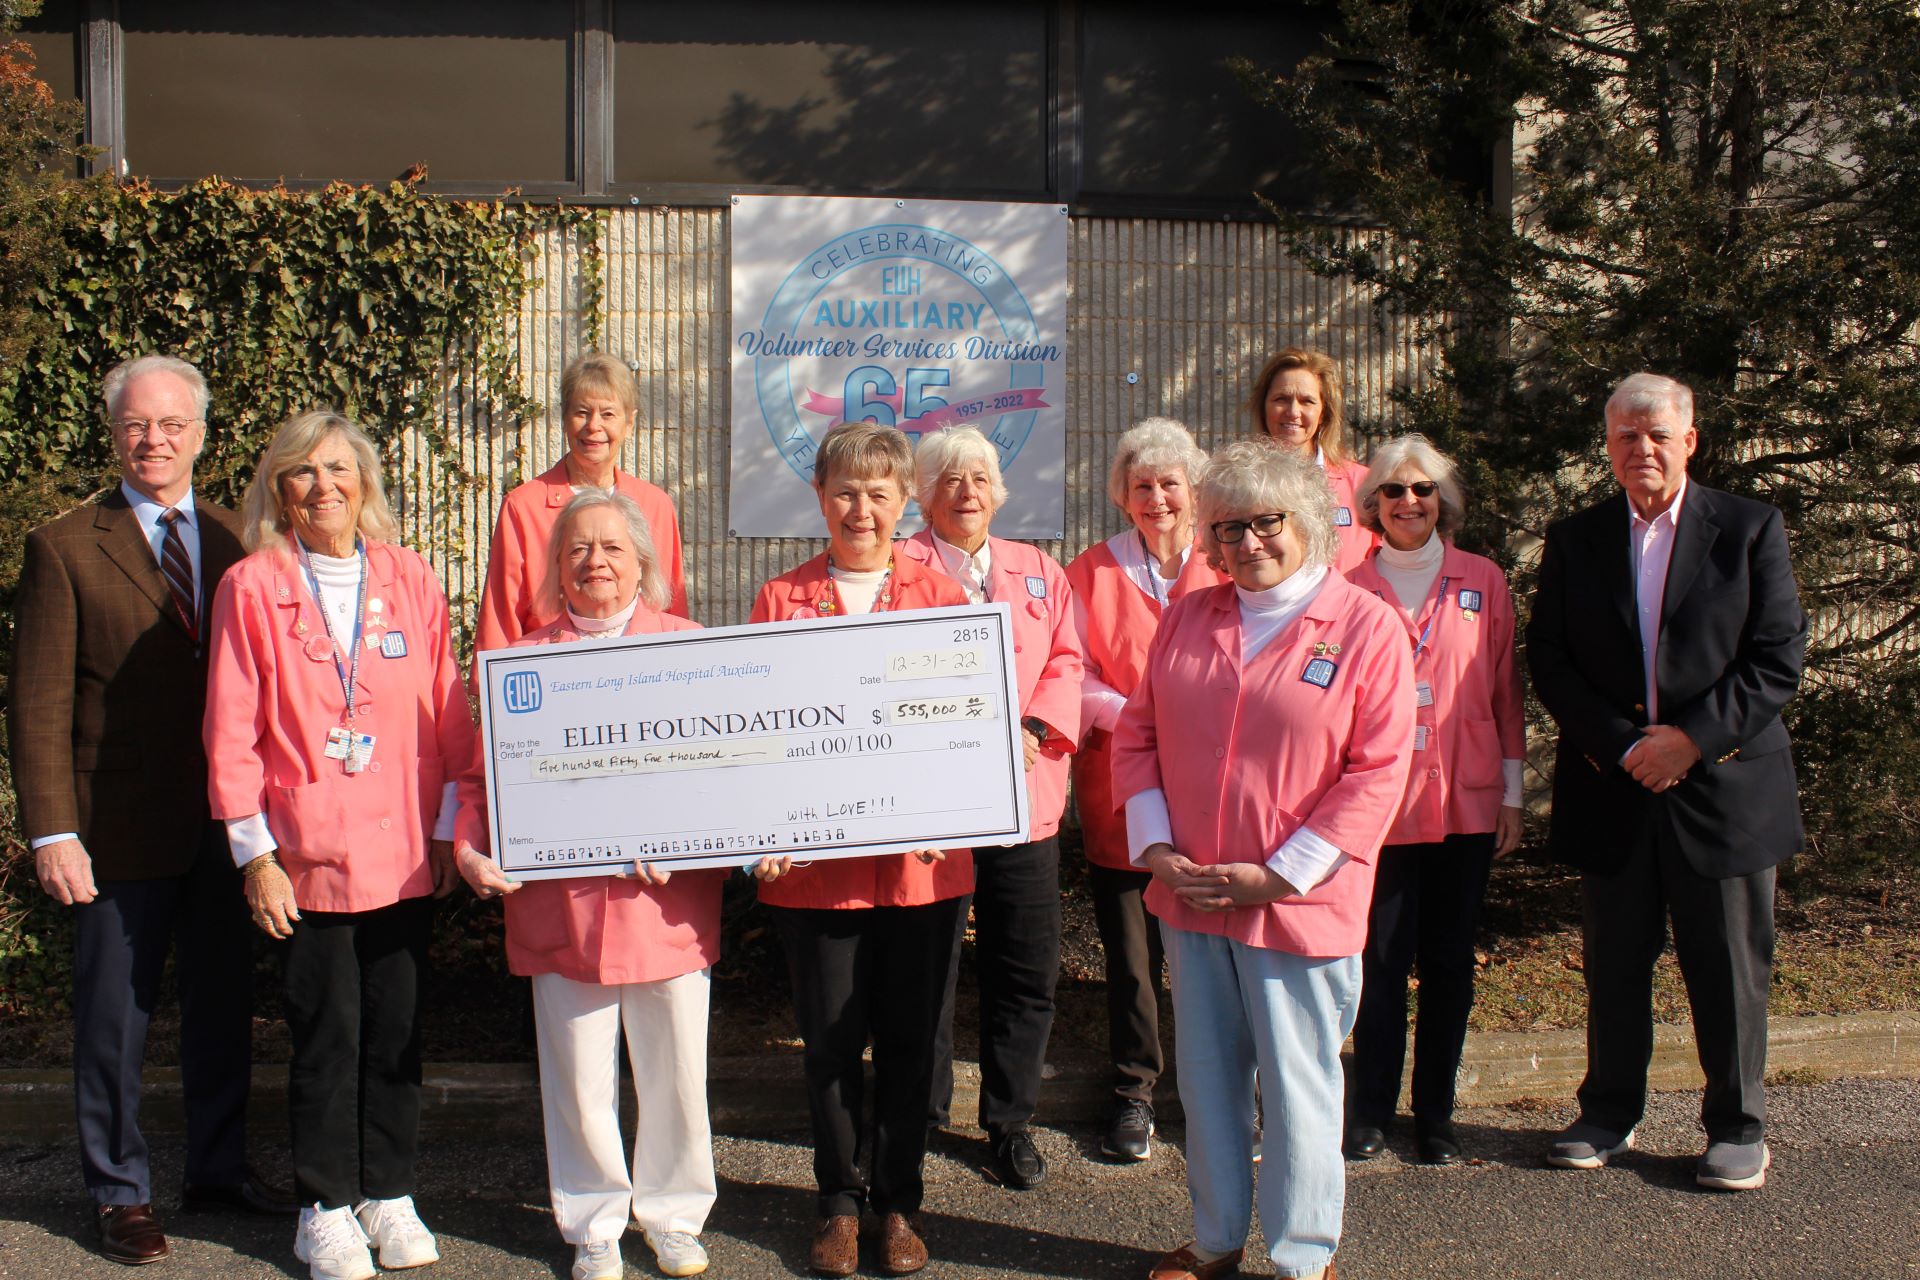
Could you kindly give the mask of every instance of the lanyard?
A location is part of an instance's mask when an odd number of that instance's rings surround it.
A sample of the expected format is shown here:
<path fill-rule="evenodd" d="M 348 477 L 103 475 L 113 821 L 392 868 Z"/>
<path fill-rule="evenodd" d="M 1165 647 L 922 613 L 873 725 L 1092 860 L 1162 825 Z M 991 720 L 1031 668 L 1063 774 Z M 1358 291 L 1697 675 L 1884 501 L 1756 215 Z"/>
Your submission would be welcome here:
<path fill-rule="evenodd" d="M 1435 601 L 1426 623 L 1414 647 L 1413 655 L 1416 661 L 1428 643 L 1435 621 L 1443 610 L 1447 587 L 1450 580 L 1448 576 L 1443 575 L 1440 579 Z"/>
<path fill-rule="evenodd" d="M 1143 534 L 1136 532 L 1141 547 L 1146 577 L 1149 583 L 1149 595 L 1164 612 L 1169 603 L 1171 584 L 1167 584 L 1164 593 L 1162 589 L 1162 579 L 1154 557 L 1148 548 Z"/>
<path fill-rule="evenodd" d="M 349 650 L 349 665 L 342 664 L 339 655 L 339 643 L 331 624 L 330 613 L 321 597 L 317 577 L 314 573 L 307 548 L 300 543 L 301 565 L 321 617 L 327 637 L 334 647 L 333 660 L 342 685 L 345 707 L 342 724 L 350 726 L 354 711 L 358 669 L 361 657 L 367 574 L 367 559 L 363 544 L 356 538 L 355 548 L 359 564 L 359 580 L 357 589 L 353 632 Z"/>

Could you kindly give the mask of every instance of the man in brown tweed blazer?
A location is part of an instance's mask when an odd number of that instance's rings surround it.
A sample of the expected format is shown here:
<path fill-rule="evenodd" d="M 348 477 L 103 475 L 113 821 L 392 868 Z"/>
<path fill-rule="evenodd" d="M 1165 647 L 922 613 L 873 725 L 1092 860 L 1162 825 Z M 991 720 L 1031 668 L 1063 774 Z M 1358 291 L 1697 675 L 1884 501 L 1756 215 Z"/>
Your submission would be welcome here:
<path fill-rule="evenodd" d="M 206 436 L 207 385 L 193 365 L 149 355 L 115 367 L 103 386 L 122 481 L 112 492 L 31 532 L 17 597 L 9 722 L 11 758 L 24 830 L 46 893 L 74 910 L 75 1091 L 84 1180 L 95 1204 L 102 1253 L 119 1262 L 142 1263 L 164 1256 L 169 1246 L 153 1210 L 147 1147 L 137 1123 L 144 1043 L 168 951 L 174 949 L 181 1010 L 181 1067 L 188 1127 L 183 1207 L 293 1212 L 290 1196 L 263 1186 L 247 1170 L 244 1132 L 250 1063 L 252 948 L 243 894 L 221 826 L 209 819 L 201 727 L 206 681 L 205 632 L 209 604 L 222 574 L 243 555 L 236 515 L 192 496 L 192 467 Z"/>

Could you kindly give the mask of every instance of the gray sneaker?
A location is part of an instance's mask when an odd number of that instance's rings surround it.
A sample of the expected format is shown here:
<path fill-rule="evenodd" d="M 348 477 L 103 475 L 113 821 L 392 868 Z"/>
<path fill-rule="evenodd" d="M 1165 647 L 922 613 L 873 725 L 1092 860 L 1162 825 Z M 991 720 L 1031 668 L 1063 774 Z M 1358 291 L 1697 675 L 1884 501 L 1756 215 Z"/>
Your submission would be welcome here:
<path fill-rule="evenodd" d="M 1555 1167 L 1584 1170 L 1597 1169 L 1606 1165 L 1612 1157 L 1633 1147 L 1635 1142 L 1635 1130 L 1620 1134 L 1583 1121 L 1577 1121 L 1553 1139 L 1546 1158 L 1548 1163 Z"/>
<path fill-rule="evenodd" d="M 1702 1187 L 1733 1191 L 1758 1189 L 1763 1185 L 1771 1162 L 1770 1151 L 1764 1141 L 1743 1144 L 1712 1141 L 1696 1167 L 1696 1183 Z"/>

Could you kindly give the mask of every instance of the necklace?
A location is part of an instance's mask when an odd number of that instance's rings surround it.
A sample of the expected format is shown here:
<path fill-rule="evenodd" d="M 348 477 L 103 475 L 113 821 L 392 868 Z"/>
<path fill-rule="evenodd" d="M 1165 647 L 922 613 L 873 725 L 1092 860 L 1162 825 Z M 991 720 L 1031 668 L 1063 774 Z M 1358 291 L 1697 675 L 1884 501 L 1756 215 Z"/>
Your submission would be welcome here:
<path fill-rule="evenodd" d="M 839 612 L 837 589 L 831 576 L 835 568 L 830 552 L 827 556 L 828 578 L 825 590 L 816 608 L 822 617 L 831 616 Z M 883 612 L 889 609 L 891 602 L 891 586 L 893 574 L 893 560 L 890 556 L 883 576 L 876 592 L 870 612 Z"/>

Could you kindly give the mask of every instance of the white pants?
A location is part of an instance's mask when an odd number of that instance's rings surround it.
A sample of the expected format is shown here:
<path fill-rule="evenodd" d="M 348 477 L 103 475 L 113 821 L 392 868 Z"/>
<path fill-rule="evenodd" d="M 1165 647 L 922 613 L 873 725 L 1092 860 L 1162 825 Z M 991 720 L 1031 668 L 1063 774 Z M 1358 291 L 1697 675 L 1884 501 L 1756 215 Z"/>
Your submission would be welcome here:
<path fill-rule="evenodd" d="M 700 1232 L 717 1194 L 706 1092 L 709 972 L 701 970 L 662 981 L 613 985 L 581 983 L 555 974 L 536 975 L 532 978 L 551 1202 L 560 1233 L 569 1244 L 620 1237 L 630 1215 L 646 1230 Z M 635 1143 L 629 1176 L 620 1129 L 618 1049 L 623 1024 L 633 1074 L 637 1106 Z"/>

